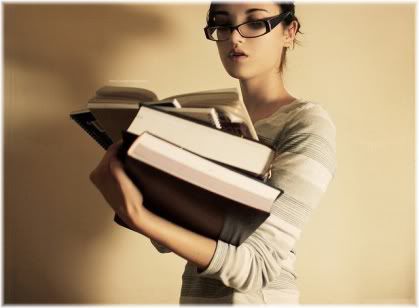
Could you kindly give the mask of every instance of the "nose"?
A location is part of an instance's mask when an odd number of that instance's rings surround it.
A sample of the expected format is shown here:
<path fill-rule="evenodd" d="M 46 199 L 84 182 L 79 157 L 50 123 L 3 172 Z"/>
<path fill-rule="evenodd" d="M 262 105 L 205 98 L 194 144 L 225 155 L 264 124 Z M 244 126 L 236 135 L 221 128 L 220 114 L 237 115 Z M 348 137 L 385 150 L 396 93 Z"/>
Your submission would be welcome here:
<path fill-rule="evenodd" d="M 233 43 L 235 44 L 239 42 L 243 42 L 243 38 L 239 32 L 238 29 L 233 29 L 232 34 L 231 32 L 231 36 L 230 38 L 232 42 Z"/>

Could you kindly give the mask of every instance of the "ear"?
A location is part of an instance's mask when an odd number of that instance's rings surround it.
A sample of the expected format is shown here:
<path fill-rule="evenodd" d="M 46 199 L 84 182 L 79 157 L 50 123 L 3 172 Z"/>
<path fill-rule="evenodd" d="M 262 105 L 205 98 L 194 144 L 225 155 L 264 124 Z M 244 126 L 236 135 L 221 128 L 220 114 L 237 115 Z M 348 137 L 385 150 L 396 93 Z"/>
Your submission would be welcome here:
<path fill-rule="evenodd" d="M 293 20 L 290 24 L 285 30 L 284 28 L 284 45 L 285 47 L 289 47 L 293 46 L 295 38 L 298 25 L 297 21 Z"/>

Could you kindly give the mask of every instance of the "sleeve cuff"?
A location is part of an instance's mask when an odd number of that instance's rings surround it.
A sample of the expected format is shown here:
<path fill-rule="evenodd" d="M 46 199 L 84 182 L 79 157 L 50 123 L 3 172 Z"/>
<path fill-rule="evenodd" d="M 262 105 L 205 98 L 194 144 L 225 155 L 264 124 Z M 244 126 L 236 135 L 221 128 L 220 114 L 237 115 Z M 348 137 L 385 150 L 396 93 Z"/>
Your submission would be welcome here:
<path fill-rule="evenodd" d="M 220 240 L 219 241 L 218 239 L 216 248 L 213 256 L 208 266 L 204 271 L 200 272 L 198 270 L 196 266 L 196 272 L 197 276 L 207 276 L 212 275 L 218 272 L 221 268 L 227 255 L 228 245 L 227 243 Z"/>

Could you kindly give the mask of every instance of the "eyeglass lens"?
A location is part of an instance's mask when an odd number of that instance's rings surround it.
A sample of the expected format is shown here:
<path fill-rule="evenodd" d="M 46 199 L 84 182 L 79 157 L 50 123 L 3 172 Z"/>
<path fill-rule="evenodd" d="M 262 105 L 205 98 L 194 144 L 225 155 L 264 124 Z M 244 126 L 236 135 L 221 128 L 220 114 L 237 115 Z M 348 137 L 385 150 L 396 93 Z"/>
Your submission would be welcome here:
<path fill-rule="evenodd" d="M 265 23 L 262 21 L 254 21 L 256 22 L 251 22 L 243 24 L 240 26 L 238 28 L 239 33 L 244 37 L 250 38 L 260 36 L 266 33 L 267 31 Z M 232 33 L 231 29 L 228 27 L 213 27 L 214 31 L 211 34 L 212 38 L 216 40 L 225 40 L 229 39 Z"/>

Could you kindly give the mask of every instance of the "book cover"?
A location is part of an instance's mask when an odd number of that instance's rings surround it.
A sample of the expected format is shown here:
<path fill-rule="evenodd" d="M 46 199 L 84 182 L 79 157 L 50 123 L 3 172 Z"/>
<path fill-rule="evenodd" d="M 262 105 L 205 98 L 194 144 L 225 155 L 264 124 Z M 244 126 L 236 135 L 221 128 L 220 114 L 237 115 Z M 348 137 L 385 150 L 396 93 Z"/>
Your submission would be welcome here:
<path fill-rule="evenodd" d="M 88 110 L 81 110 L 70 113 L 70 118 L 73 120 L 86 132 L 103 148 L 106 150 L 113 142 L 109 135 L 106 132 L 97 121 L 93 114 Z"/>
<path fill-rule="evenodd" d="M 270 214 L 269 209 L 262 210 L 246 205 L 205 189 L 143 162 L 128 156 L 126 152 L 137 137 L 132 134 L 124 133 L 124 143 L 121 149 L 120 156 L 124 163 L 125 170 L 129 176 L 139 188 L 143 194 L 145 206 L 154 213 L 190 230 L 211 238 L 215 240 L 219 238 L 224 241 L 238 246 L 265 221 Z M 227 228 L 233 232 L 221 233 L 221 229 L 215 228 L 214 217 L 225 222 L 234 223 Z M 114 220 L 122 226 L 127 227 L 115 214 Z M 279 190 L 277 197 L 283 192 Z"/>
<path fill-rule="evenodd" d="M 178 117 L 156 107 L 142 106 L 130 126 L 126 129 L 133 134 L 139 135 L 146 131 L 186 149 L 194 153 L 215 161 L 234 167 L 241 169 L 254 175 L 263 178 L 267 173 L 275 153 L 273 149 L 261 142 L 237 136 L 213 127 Z"/>

